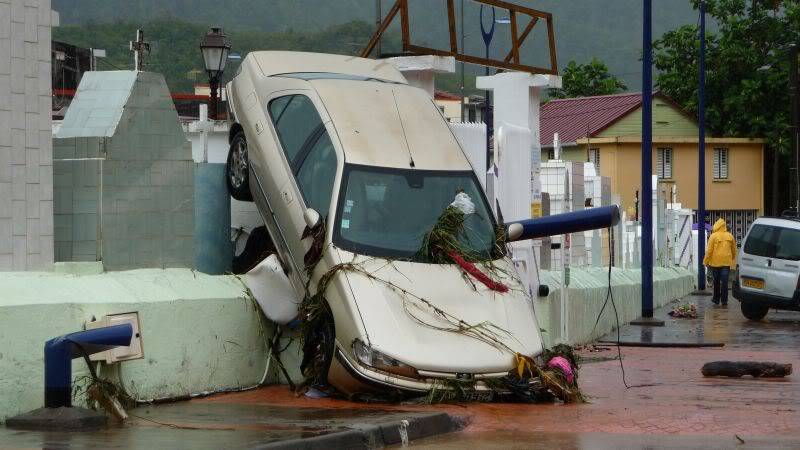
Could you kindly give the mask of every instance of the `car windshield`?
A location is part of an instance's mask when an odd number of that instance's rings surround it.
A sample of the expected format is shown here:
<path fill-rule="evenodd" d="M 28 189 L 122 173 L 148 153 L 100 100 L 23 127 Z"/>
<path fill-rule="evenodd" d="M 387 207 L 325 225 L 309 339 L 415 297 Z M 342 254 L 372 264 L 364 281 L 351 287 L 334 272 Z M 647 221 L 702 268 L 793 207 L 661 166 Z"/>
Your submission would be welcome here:
<path fill-rule="evenodd" d="M 348 165 L 345 171 L 334 233 L 334 241 L 340 248 L 365 255 L 413 260 L 420 249 L 425 234 L 430 231 L 445 208 L 454 201 L 456 194 L 462 192 L 468 195 L 475 206 L 475 212 L 465 217 L 465 236 L 461 239 L 465 248 L 486 259 L 494 258 L 496 242 L 493 217 L 472 171 L 428 171 L 409 169 L 392 169 L 353 165 Z"/>

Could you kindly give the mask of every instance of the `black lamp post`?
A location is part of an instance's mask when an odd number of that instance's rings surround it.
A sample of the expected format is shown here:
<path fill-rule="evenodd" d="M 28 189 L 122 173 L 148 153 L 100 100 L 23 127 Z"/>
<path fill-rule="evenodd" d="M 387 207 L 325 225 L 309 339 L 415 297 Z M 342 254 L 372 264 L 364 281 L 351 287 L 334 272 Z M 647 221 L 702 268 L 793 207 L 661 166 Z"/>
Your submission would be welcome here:
<path fill-rule="evenodd" d="M 218 85 L 224 71 L 228 56 L 231 47 L 226 38 L 226 36 L 219 27 L 212 27 L 208 33 L 203 38 L 200 44 L 200 48 L 202 53 L 206 70 L 209 78 L 210 90 L 210 119 L 217 119 L 217 107 Z"/>

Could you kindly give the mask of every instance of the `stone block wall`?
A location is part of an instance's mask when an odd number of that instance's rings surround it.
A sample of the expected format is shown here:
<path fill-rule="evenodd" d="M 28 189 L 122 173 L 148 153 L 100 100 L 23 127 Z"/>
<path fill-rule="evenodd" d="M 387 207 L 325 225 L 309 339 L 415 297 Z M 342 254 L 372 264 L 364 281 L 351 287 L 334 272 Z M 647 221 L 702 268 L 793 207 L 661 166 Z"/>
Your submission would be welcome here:
<path fill-rule="evenodd" d="M 51 267 L 54 258 L 53 181 L 51 122 L 51 26 L 58 26 L 58 16 L 51 9 L 51 0 L 0 0 L 0 271 L 40 269 Z"/>

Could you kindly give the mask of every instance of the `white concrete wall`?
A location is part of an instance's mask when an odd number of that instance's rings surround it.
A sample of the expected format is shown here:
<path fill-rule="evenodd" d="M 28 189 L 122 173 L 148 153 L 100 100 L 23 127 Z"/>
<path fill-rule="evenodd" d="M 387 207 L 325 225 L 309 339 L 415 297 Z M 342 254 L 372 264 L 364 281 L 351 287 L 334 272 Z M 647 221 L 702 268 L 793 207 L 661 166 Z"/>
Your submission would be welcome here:
<path fill-rule="evenodd" d="M 0 270 L 17 270 L 42 269 L 52 266 L 54 254 L 53 231 L 53 185 L 51 121 L 51 27 L 58 24 L 58 16 L 52 12 L 50 0 L 0 0 Z"/>
<path fill-rule="evenodd" d="M 541 282 L 549 286 L 550 290 L 548 297 L 535 298 L 535 308 L 540 327 L 545 330 L 543 334 L 546 347 L 565 341 L 573 345 L 583 345 L 605 336 L 616 328 L 614 309 L 610 303 L 606 307 L 596 329 L 592 330 L 606 298 L 608 286 L 608 268 L 578 268 L 572 267 L 566 305 L 568 321 L 566 329 L 567 335 L 562 337 L 560 287 L 561 273 L 553 271 L 541 271 Z M 612 274 L 612 287 L 620 324 L 625 324 L 641 316 L 641 271 L 637 269 L 620 269 L 614 268 Z M 654 306 L 658 308 L 687 295 L 694 289 L 695 276 L 690 271 L 680 268 L 668 268 L 654 267 Z"/>

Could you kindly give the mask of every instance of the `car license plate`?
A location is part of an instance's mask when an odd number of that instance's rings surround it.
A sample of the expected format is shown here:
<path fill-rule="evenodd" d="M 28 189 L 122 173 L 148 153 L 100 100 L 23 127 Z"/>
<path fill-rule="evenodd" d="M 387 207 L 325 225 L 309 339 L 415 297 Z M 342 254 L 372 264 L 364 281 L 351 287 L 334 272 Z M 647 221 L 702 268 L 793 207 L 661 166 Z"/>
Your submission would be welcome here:
<path fill-rule="evenodd" d="M 765 284 L 764 280 L 742 277 L 742 282 L 743 286 L 757 289 L 761 289 L 763 290 L 765 286 Z"/>

